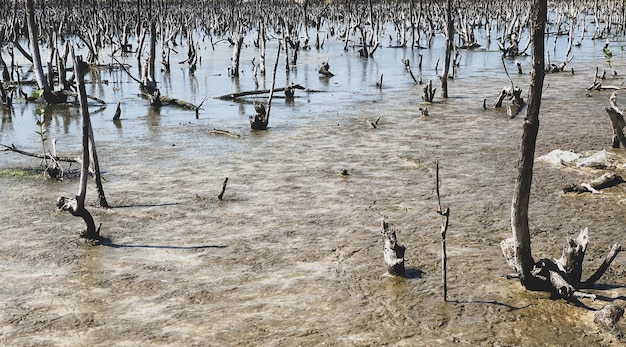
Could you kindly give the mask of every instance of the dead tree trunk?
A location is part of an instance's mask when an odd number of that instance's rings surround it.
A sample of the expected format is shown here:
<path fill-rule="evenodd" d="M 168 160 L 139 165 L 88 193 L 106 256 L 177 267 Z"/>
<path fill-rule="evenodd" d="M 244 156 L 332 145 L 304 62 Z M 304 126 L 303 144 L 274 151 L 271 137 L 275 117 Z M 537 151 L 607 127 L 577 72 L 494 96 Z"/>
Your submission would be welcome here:
<path fill-rule="evenodd" d="M 252 130 L 266 130 L 268 125 L 275 85 L 276 77 L 276 72 L 278 67 L 280 55 L 281 47 L 281 42 L 279 41 L 278 45 L 277 54 L 274 66 L 273 73 L 272 83 L 269 94 L 267 110 L 263 104 L 255 104 L 255 109 L 256 113 L 254 116 L 250 116 L 249 119 L 251 126 Z"/>
<path fill-rule="evenodd" d="M 544 36 L 547 13 L 547 3 L 542 0 L 533 0 L 530 16 L 530 20 L 533 66 L 531 73 L 531 79 L 527 112 L 523 127 L 522 141 L 514 194 L 511 210 L 511 224 L 513 237 L 501 241 L 501 248 L 509 265 L 516 271 L 522 285 L 529 290 L 537 290 L 550 292 L 556 297 L 560 297 L 570 300 L 575 300 L 580 297 L 594 297 L 593 295 L 577 292 L 581 285 L 593 280 L 594 282 L 601 276 L 617 253 L 621 250 L 621 246 L 615 245 L 612 250 L 616 254 L 606 258 L 607 266 L 601 268 L 587 281 L 581 283 L 582 264 L 588 241 L 588 233 L 587 229 L 582 230 L 576 239 L 568 238 L 561 258 L 555 261 L 544 258 L 536 262 L 532 259 L 530 233 L 528 221 L 528 210 L 533 171 L 534 154 L 539 125 L 539 113 L 545 72 L 544 53 Z"/>
<path fill-rule="evenodd" d="M 33 0 L 26 0 L 27 22 L 28 30 L 29 46 L 32 56 L 33 67 L 35 79 L 40 89 L 44 89 L 44 93 L 49 93 L 51 90 L 43 70 L 43 65 L 39 48 L 38 41 L 39 35 L 37 25 L 35 21 Z"/>
<path fill-rule="evenodd" d="M 397 242 L 396 233 L 395 229 L 393 227 L 389 227 L 388 223 L 383 218 L 381 225 L 381 233 L 383 238 L 384 244 L 383 254 L 385 262 L 387 263 L 387 269 L 389 273 L 394 276 L 405 276 L 404 255 L 406 248 Z"/>
<path fill-rule="evenodd" d="M 29 45 L 31 52 L 35 79 L 40 89 L 43 90 L 43 96 L 47 103 L 62 103 L 67 100 L 67 96 L 62 93 L 57 93 L 53 92 L 53 87 L 48 82 L 44 73 L 42 61 L 38 43 L 39 35 L 37 25 L 35 21 L 34 8 L 33 0 L 26 0 L 25 4 L 26 8 L 26 16 L 29 40 Z"/>
<path fill-rule="evenodd" d="M 160 92 L 157 86 L 155 75 L 156 42 L 157 40 L 156 23 L 153 19 L 150 24 L 150 32 L 149 55 L 147 62 L 142 70 L 142 74 L 140 86 L 140 90 L 149 97 L 151 105 L 158 107 L 162 105 L 160 96 Z"/>
<path fill-rule="evenodd" d="M 452 15 L 452 0 L 447 0 L 447 15 L 446 21 L 447 25 L 446 36 L 446 47 L 443 73 L 441 77 L 442 95 L 443 98 L 448 98 L 448 76 L 450 67 L 452 51 L 454 47 L 454 23 Z"/>
<path fill-rule="evenodd" d="M 265 76 L 266 67 L 265 60 L 266 47 L 267 37 L 265 26 L 265 19 L 261 19 L 259 22 L 259 34 L 258 38 L 259 50 L 259 57 L 260 75 Z"/>
<path fill-rule="evenodd" d="M 232 77 L 239 77 L 239 66 L 241 49 L 244 39 L 241 28 L 239 28 L 237 33 L 233 41 L 234 46 L 233 48 L 233 52 L 231 60 L 231 67 L 228 74 Z"/>
<path fill-rule="evenodd" d="M 531 274 L 534 263 L 531 252 L 531 244 L 528 220 L 528 209 L 533 173 L 533 168 L 536 142 L 539 126 L 539 116 L 545 71 L 544 66 L 544 36 L 547 13 L 547 2 L 540 0 L 533 0 L 530 16 L 531 23 L 532 61 L 531 81 L 530 86 L 527 111 L 523 126 L 523 134 L 514 193 L 511 210 L 511 224 L 514 242 L 514 268 L 520 276 L 520 281 L 526 288 L 530 289 L 533 276 Z"/>
<path fill-rule="evenodd" d="M 91 125 L 89 127 L 89 147 L 91 160 L 93 167 L 94 175 L 95 179 L 96 187 L 98 191 L 98 202 L 101 207 L 107 208 L 109 207 L 108 203 L 106 199 L 105 193 L 103 188 L 101 175 L 97 153 L 95 143 L 93 132 Z M 81 112 L 83 112 L 82 109 L 82 103 L 81 106 Z M 85 106 L 86 108 L 86 101 Z"/>
<path fill-rule="evenodd" d="M 77 77 L 77 81 L 81 114 L 83 123 L 82 130 L 82 157 L 80 181 L 78 194 L 74 197 L 58 197 L 56 206 L 65 211 L 69 211 L 72 215 L 81 217 L 84 221 L 86 225 L 86 229 L 81 233 L 81 237 L 91 240 L 100 240 L 99 229 L 96 229 L 93 217 L 85 207 L 85 201 L 90 157 L 90 153 L 89 149 L 90 143 L 89 139 L 91 130 L 90 118 L 88 110 L 85 86 L 84 83 L 84 76 L 79 67 L 82 61 L 81 59 L 75 56 L 72 51 L 74 62 L 74 70 Z"/>

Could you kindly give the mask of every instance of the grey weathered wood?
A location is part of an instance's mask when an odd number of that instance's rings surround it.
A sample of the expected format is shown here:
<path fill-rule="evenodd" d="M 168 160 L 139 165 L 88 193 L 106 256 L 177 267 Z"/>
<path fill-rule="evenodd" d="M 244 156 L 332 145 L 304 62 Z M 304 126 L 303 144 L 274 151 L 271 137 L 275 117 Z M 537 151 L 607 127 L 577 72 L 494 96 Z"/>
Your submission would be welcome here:
<path fill-rule="evenodd" d="M 544 66 L 544 39 L 545 25 L 547 18 L 547 2 L 540 0 L 533 0 L 530 13 L 531 21 L 530 31 L 532 46 L 532 67 L 528 106 L 523 126 L 522 142 L 518 164 L 518 171 L 515 182 L 514 195 L 511 208 L 511 226 L 514 239 L 515 268 L 519 272 L 521 284 L 527 287 L 532 286 L 532 273 L 534 262 L 531 252 L 531 245 L 528 212 L 533 173 L 533 168 L 536 142 L 539 126 L 539 116 L 545 71 Z"/>
<path fill-rule="evenodd" d="M 606 110 L 610 118 L 614 133 L 624 149 L 626 151 L 626 137 L 624 134 L 624 129 L 626 126 L 626 122 L 624 119 L 624 113 L 617 106 L 616 99 L 617 95 L 616 92 L 613 92 L 610 101 L 610 107 L 607 107 Z"/>
<path fill-rule="evenodd" d="M 405 276 L 404 256 L 406 248 L 397 242 L 396 230 L 388 225 L 384 218 L 381 222 L 381 233 L 384 241 L 383 256 L 386 263 L 389 274 L 396 276 Z"/>
<path fill-rule="evenodd" d="M 91 128 L 84 82 L 84 77 L 82 72 L 79 68 L 81 61 L 80 57 L 76 57 L 72 50 L 72 55 L 74 62 L 75 71 L 77 75 L 77 80 L 79 99 L 81 106 L 80 110 L 83 122 L 82 129 L 82 157 L 79 190 L 75 197 L 59 197 L 56 204 L 58 208 L 70 212 L 72 215 L 81 217 L 84 221 L 86 225 L 86 229 L 81 233 L 81 237 L 91 240 L 100 240 L 99 229 L 96 229 L 94 220 L 91 214 L 85 207 L 85 202 L 90 156 L 90 138 Z"/>

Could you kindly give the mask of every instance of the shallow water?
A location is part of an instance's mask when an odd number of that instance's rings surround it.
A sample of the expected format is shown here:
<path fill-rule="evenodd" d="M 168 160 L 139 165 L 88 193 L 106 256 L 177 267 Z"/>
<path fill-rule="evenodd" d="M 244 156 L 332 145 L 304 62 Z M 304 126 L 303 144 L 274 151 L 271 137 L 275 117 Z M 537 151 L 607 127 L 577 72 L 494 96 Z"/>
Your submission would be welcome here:
<path fill-rule="evenodd" d="M 88 85 L 87 92 L 110 102 L 105 110 L 91 115 L 110 210 L 88 206 L 111 246 L 87 247 L 77 238 L 83 221 L 54 210 L 55 198 L 77 192 L 77 179 L 53 182 L 38 175 L 0 175 L 0 236 L 0 342 L 10 345 L 355 345 L 596 345 L 616 343 L 593 324 L 593 311 L 523 290 L 518 283 L 501 277 L 509 271 L 498 244 L 510 234 L 509 213 L 523 118 L 508 119 L 505 110 L 483 109 L 483 98 L 493 102 L 501 89 L 509 86 L 495 43 L 489 50 L 463 51 L 456 78 L 450 82 L 450 99 L 421 103 L 421 86 L 414 85 L 400 60 L 408 57 L 417 76 L 418 54 L 423 54 L 422 80 L 437 79 L 434 65 L 444 51 L 380 48 L 373 59 L 361 59 L 353 49 L 344 53 L 342 43 L 329 38 L 322 50 L 300 51 L 298 65 L 286 74 L 282 54 L 275 85 L 297 83 L 317 92 L 296 92 L 296 100 L 274 99 L 268 131 L 250 131 L 248 116 L 254 113 L 252 101 L 233 102 L 213 99 L 220 94 L 255 89 L 250 61 L 257 53 L 248 37 L 242 56 L 242 73 L 238 80 L 227 77 L 231 49 L 224 44 L 202 47 L 202 63 L 193 77 L 184 65 L 172 64 L 171 74 L 158 76 L 162 94 L 197 104 L 207 97 L 199 115 L 171 107 L 151 108 L 138 95 L 138 86 L 121 71 L 98 70 L 88 78 L 109 83 Z M 534 257 L 558 257 L 566 236 L 590 227 L 586 275 L 595 269 L 614 242 L 624 243 L 626 187 L 609 188 L 601 195 L 562 195 L 564 185 L 600 176 L 599 171 L 566 169 L 536 162 L 530 210 Z M 611 125 L 603 109 L 611 92 L 588 92 L 596 67 L 606 68 L 601 43 L 588 40 L 572 50 L 574 72 L 546 76 L 537 154 L 541 155 L 557 148 L 579 152 L 610 149 Z M 38 152 L 35 104 L 17 104 L 12 115 L 2 110 L 0 143 Z M 81 122 L 76 108 L 49 105 L 45 110 L 49 138 L 56 138 L 60 155 L 79 155 Z M 398 240 L 407 247 L 408 279 L 386 276 L 379 230 L 381 216 L 399 229 Z M 442 204 L 451 208 L 448 247 L 449 303 L 441 302 L 439 218 L 434 187 L 436 161 L 441 162 Z M 608 301 L 623 304 L 626 262 L 619 256 L 601 281 L 611 289 L 597 292 L 606 298 L 585 304 L 598 309 Z M 40 160 L 2 152 L 0 170 L 37 168 Z M 519 57 L 526 74 L 517 76 L 514 61 L 505 61 L 512 78 L 527 94 L 530 57 Z M 620 84 L 625 67 L 622 43 L 615 42 L 613 66 L 620 74 L 613 84 Z M 277 42 L 269 42 L 267 58 L 268 77 L 259 86 L 268 88 Z M 552 56 L 563 55 L 565 35 L 552 47 L 553 38 L 546 39 Z M 329 59 L 333 78 L 320 78 L 317 70 L 324 59 Z M 122 105 L 121 128 L 111 121 L 118 99 Z M 216 200 L 225 176 L 229 178 L 224 201 Z M 239 138 L 211 134 L 213 127 L 235 133 Z M 95 205 L 96 197 L 91 184 L 87 203 Z M 419 106 L 429 108 L 430 118 L 420 117 Z M 375 87 L 380 74 L 384 75 L 382 90 Z M 368 123 L 378 120 L 377 129 Z"/>

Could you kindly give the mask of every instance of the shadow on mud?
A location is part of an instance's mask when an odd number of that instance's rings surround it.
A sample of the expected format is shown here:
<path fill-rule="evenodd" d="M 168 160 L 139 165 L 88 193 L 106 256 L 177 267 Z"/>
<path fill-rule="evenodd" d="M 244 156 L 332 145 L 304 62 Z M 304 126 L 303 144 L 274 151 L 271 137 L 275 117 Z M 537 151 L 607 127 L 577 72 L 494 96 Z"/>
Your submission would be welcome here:
<path fill-rule="evenodd" d="M 503 303 L 497 301 L 487 300 L 474 300 L 470 301 L 454 300 L 448 300 L 448 302 L 458 304 L 487 304 L 501 306 L 507 308 L 509 312 L 524 308 L 531 306 L 527 305 L 522 307 L 517 307 Z"/>
<path fill-rule="evenodd" d="M 421 270 L 417 269 L 406 269 L 404 277 L 408 279 L 418 279 L 422 278 L 423 274 L 423 273 Z"/>
<path fill-rule="evenodd" d="M 113 243 L 110 239 L 106 238 L 101 238 L 99 241 L 99 245 L 104 246 L 115 248 L 139 248 L 162 249 L 170 249 L 193 250 L 213 248 L 225 248 L 228 246 L 222 245 L 208 245 L 186 246 L 180 246 L 158 245 L 151 245 L 129 244 L 119 244 Z"/>
<path fill-rule="evenodd" d="M 182 205 L 182 203 L 163 203 L 161 204 L 136 204 L 126 205 L 110 206 L 111 209 L 126 208 L 146 207 L 164 207 L 169 206 Z"/>

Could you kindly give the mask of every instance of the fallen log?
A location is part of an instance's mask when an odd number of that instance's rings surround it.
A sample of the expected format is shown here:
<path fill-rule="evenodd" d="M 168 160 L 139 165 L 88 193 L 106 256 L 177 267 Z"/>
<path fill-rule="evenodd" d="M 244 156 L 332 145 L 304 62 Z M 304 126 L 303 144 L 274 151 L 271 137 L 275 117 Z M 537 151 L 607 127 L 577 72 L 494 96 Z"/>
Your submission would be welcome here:
<path fill-rule="evenodd" d="M 254 95 L 266 94 L 270 93 L 271 89 L 263 89 L 261 90 L 245 91 L 241 92 L 228 94 L 215 97 L 215 99 L 226 100 L 233 100 L 242 97 Z M 274 92 L 278 92 L 296 89 L 310 91 L 298 84 L 293 84 L 290 86 L 288 86 L 274 89 Z"/>
<path fill-rule="evenodd" d="M 562 190 L 566 193 L 572 192 L 581 193 L 589 192 L 596 193 L 600 193 L 599 190 L 607 188 L 612 187 L 619 184 L 624 182 L 622 177 L 613 172 L 608 172 L 588 183 L 574 184 L 569 184 Z"/>
<path fill-rule="evenodd" d="M 138 94 L 143 98 L 149 100 L 152 106 L 158 106 L 167 105 L 179 107 L 188 110 L 196 111 L 197 112 L 202 104 L 198 105 L 198 106 L 182 100 L 165 96 L 160 94 L 160 92 L 156 92 L 155 94 L 150 94 L 144 93 Z"/>

